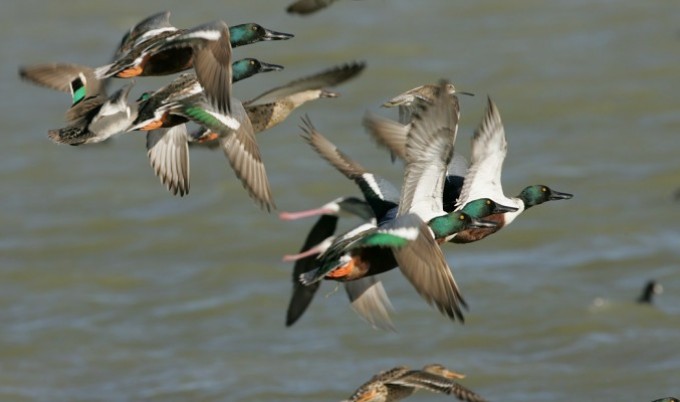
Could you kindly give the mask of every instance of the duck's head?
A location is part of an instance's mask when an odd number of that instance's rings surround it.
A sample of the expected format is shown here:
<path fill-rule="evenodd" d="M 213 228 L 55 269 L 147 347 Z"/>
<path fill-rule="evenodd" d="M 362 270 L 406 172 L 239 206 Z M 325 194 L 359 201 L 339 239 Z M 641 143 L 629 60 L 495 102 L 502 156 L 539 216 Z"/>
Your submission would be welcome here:
<path fill-rule="evenodd" d="M 493 228 L 497 226 L 497 223 L 478 219 L 462 211 L 457 211 L 431 219 L 428 223 L 429 226 L 436 238 L 442 238 L 464 230 L 470 229 Z"/>
<path fill-rule="evenodd" d="M 266 63 L 253 58 L 246 58 L 235 61 L 232 65 L 232 69 L 233 73 L 232 82 L 236 82 L 243 79 L 250 77 L 256 74 L 272 71 L 279 71 L 283 69 L 283 66 L 274 64 Z"/>
<path fill-rule="evenodd" d="M 445 88 L 448 94 L 452 95 L 456 94 L 456 95 L 460 94 L 470 96 L 474 96 L 474 93 L 469 92 L 465 91 L 460 91 L 455 88 L 454 84 L 448 82 L 445 84 Z"/>
<path fill-rule="evenodd" d="M 286 40 L 295 36 L 287 33 L 278 32 L 267 29 L 256 23 L 247 23 L 230 27 L 230 34 L 232 46 L 240 46 L 258 42 L 260 41 L 279 40 Z"/>
<path fill-rule="evenodd" d="M 490 215 L 511 212 L 516 212 L 519 208 L 499 204 L 488 198 L 481 198 L 469 202 L 462 208 L 462 212 L 469 214 L 472 218 L 483 218 Z"/>
<path fill-rule="evenodd" d="M 149 91 L 145 91 L 140 95 L 136 101 L 139 104 L 143 103 L 149 100 L 152 94 L 153 93 Z"/>
<path fill-rule="evenodd" d="M 525 204 L 525 209 L 537 205 L 544 203 L 544 202 L 554 200 L 570 199 L 574 196 L 572 194 L 559 192 L 551 189 L 547 186 L 543 185 L 533 185 L 525 188 L 518 196 Z"/>
<path fill-rule="evenodd" d="M 436 364 L 429 364 L 423 367 L 423 371 L 441 376 L 446 378 L 453 379 L 461 379 L 466 378 L 464 374 L 459 373 L 449 370 L 442 365 L 434 363 Z"/>

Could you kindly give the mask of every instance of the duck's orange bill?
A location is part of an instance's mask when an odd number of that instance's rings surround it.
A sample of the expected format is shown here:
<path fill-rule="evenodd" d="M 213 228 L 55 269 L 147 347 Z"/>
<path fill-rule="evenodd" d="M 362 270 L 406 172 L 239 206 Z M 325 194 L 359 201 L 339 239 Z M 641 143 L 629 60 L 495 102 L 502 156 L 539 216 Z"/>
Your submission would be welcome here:
<path fill-rule="evenodd" d="M 354 259 L 352 259 L 346 264 L 342 266 L 335 269 L 327 274 L 326 273 L 326 278 L 332 279 L 336 279 L 343 278 L 350 275 L 353 271 L 355 266 Z"/>
<path fill-rule="evenodd" d="M 124 70 L 115 75 L 117 76 L 115 77 L 122 78 L 129 78 L 138 76 L 143 72 L 143 68 L 140 66 L 136 66 Z"/>

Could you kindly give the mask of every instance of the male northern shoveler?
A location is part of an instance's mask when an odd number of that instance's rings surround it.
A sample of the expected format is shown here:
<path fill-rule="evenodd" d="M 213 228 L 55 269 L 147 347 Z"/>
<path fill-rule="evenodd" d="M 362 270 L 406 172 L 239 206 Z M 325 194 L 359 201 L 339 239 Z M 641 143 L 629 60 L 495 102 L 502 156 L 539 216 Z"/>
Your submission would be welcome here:
<path fill-rule="evenodd" d="M 401 400 L 410 396 L 420 389 L 454 396 L 461 401 L 474 402 L 483 402 L 485 399 L 459 384 L 454 380 L 464 378 L 464 375 L 451 371 L 439 364 L 425 365 L 422 370 L 411 370 L 405 366 L 399 366 L 376 374 L 370 380 L 359 387 L 350 398 L 342 402 L 392 402 Z"/>
<path fill-rule="evenodd" d="M 142 75 L 165 75 L 182 71 L 193 66 L 199 81 L 204 88 L 209 99 L 216 109 L 223 113 L 230 111 L 231 72 L 231 31 L 224 21 L 216 21 L 186 30 L 175 30 L 165 27 L 161 32 L 149 37 L 142 35 L 135 43 L 132 48 L 111 64 L 95 69 L 98 78 L 111 77 L 127 78 Z M 239 39 L 238 44 L 252 43 L 261 40 L 286 39 L 293 36 L 267 30 L 256 24 L 244 24 L 234 31 Z"/>
<path fill-rule="evenodd" d="M 169 84 L 153 93 L 144 93 L 140 98 L 143 106 L 140 111 L 140 115 L 136 122 L 149 120 L 147 123 L 150 128 L 161 127 L 171 127 L 178 123 L 188 121 L 180 116 L 168 116 L 168 109 L 160 107 L 177 99 L 193 96 L 203 91 L 196 76 L 188 73 L 182 75 Z M 251 58 L 247 58 L 236 61 L 232 64 L 233 72 L 232 83 L 248 78 L 256 74 L 265 72 L 282 70 L 283 66 L 267 63 Z M 217 138 L 217 133 L 213 135 Z"/>
<path fill-rule="evenodd" d="M 637 300 L 638 303 L 643 303 L 652 304 L 654 295 L 662 294 L 664 288 L 658 283 L 654 280 L 649 280 L 645 285 L 640 295 Z"/>
<path fill-rule="evenodd" d="M 395 217 L 389 212 L 398 206 L 398 193 L 388 181 L 369 172 L 341 151 L 314 128 L 309 119 L 305 117 L 302 128 L 306 132 L 303 136 L 316 152 L 347 177 L 352 180 L 358 185 L 375 214 L 379 222 Z M 463 177 L 459 176 L 461 172 L 453 175 L 447 175 L 444 183 L 442 197 L 442 215 L 434 218 L 427 222 L 438 242 L 443 242 L 455 236 L 457 225 L 454 219 L 460 219 L 459 215 L 444 215 L 453 211 L 453 207 L 462 187 Z M 512 211 L 517 208 L 504 206 L 496 203 L 492 200 L 486 198 L 469 202 L 463 212 L 475 219 L 481 219 L 489 215 Z"/>
<path fill-rule="evenodd" d="M 298 255 L 284 256 L 284 261 L 296 261 L 293 272 L 293 291 L 286 314 L 286 327 L 294 324 L 306 310 L 318 289 L 320 281 L 305 287 L 299 280 L 300 275 L 313 270 L 317 268 L 317 256 L 326 252 L 334 240 L 337 223 L 340 216 L 354 215 L 367 222 L 376 222 L 373 212 L 366 202 L 354 197 L 340 197 L 318 208 L 295 213 L 281 213 L 280 217 L 287 220 L 303 218 L 309 216 L 321 215 L 310 231 Z M 343 283 L 353 309 L 363 318 L 373 326 L 384 329 L 394 329 L 389 314 L 391 305 L 382 284 L 374 275 L 354 281 Z"/>
<path fill-rule="evenodd" d="M 517 211 L 517 207 L 511 207 L 499 204 L 489 198 L 483 198 L 468 202 L 460 211 L 474 219 L 483 219 L 487 222 L 487 217 L 494 215 Z M 457 230 L 457 226 L 454 219 L 460 219 L 457 214 L 458 210 L 443 215 L 432 218 L 428 223 L 428 225 L 432 231 L 435 239 L 439 243 L 453 241 L 461 231 Z M 493 227 L 491 224 L 485 227 Z"/>
<path fill-rule="evenodd" d="M 303 120 L 304 139 L 325 159 L 348 178 L 356 182 L 375 214 L 379 222 L 394 218 L 398 204 L 399 194 L 390 182 L 368 171 L 341 151 L 315 129 L 310 120 L 307 118 Z M 467 210 L 462 211 L 474 218 L 480 219 L 490 214 L 502 212 L 515 209 L 499 205 L 489 199 L 480 199 L 470 203 Z M 428 224 L 433 231 L 437 240 L 449 235 L 448 229 L 456 233 L 451 224 L 461 217 L 456 214 L 456 219 L 443 215 L 432 219 Z M 447 197 L 449 204 L 454 204 L 456 195 L 449 195 L 449 184 L 459 177 L 448 175 L 444 184 L 442 209 L 446 212 L 453 211 L 453 208 L 447 209 Z"/>
<path fill-rule="evenodd" d="M 129 130 L 152 130 L 171 127 L 191 120 L 207 128 L 217 135 L 222 148 L 232 167 L 251 197 L 263 208 L 271 210 L 274 205 L 265 169 L 260 156 L 259 149 L 254 137 L 253 129 L 240 101 L 232 99 L 234 107 L 230 116 L 221 113 L 206 102 L 201 86 L 193 75 L 185 73 L 166 86 L 151 94 L 144 95 L 139 108 L 139 115 Z M 166 175 L 163 181 L 172 183 L 174 177 L 167 174 L 166 170 L 178 165 L 173 162 L 164 167 L 160 165 L 159 172 Z M 188 170 L 180 175 L 181 179 L 188 178 Z M 180 188 L 180 183 L 174 182 L 171 187 Z M 155 144 L 166 144 L 156 140 Z M 195 139 L 186 138 L 190 141 Z"/>
<path fill-rule="evenodd" d="M 217 147 L 221 146 L 217 138 L 220 136 L 209 129 L 201 128 L 199 132 L 186 135 L 186 128 L 183 126 L 171 131 L 162 128 L 158 130 L 150 131 L 147 135 L 147 149 L 150 160 L 156 174 L 173 194 L 182 196 L 189 192 L 189 164 L 187 142 L 202 141 L 201 136 L 212 136 Z M 195 75 L 187 74 L 184 79 L 179 79 L 169 85 L 152 99 L 152 94 L 146 93 L 140 98 L 145 106 L 143 113 L 148 117 L 153 110 L 154 116 L 158 115 L 160 122 L 155 120 L 147 122 L 151 128 L 157 125 L 171 126 L 185 120 L 181 115 L 166 117 L 166 111 L 161 112 L 160 105 L 169 97 L 186 95 L 191 97 L 192 91 L 197 91 Z M 247 58 L 236 61 L 232 64 L 233 70 L 232 82 L 236 82 L 254 75 L 258 73 L 281 70 L 282 66 L 263 62 L 256 59 Z"/>
<path fill-rule="evenodd" d="M 152 15 L 146 18 L 135 25 L 124 35 L 119 46 L 114 55 L 114 59 L 117 59 L 148 40 L 161 36 L 166 32 L 175 33 L 180 33 L 184 31 L 173 26 L 169 21 L 170 15 L 170 11 L 164 11 Z M 267 29 L 256 23 L 246 23 L 233 26 L 229 28 L 231 47 L 237 47 L 263 41 L 292 39 L 294 35 L 275 31 Z"/>
<path fill-rule="evenodd" d="M 127 101 L 129 93 L 134 83 L 133 81 L 117 91 L 112 96 L 107 96 L 101 87 L 95 85 L 87 88 L 85 75 L 81 73 L 79 77 L 72 81 L 71 88 L 73 103 L 66 114 L 69 125 L 63 128 L 48 131 L 48 135 L 54 142 L 72 145 L 80 145 L 101 142 L 118 133 L 124 132 L 132 123 L 136 116 L 137 110 L 135 106 L 130 106 Z M 100 88 L 102 92 L 92 93 L 86 91 Z"/>
<path fill-rule="evenodd" d="M 503 195 L 500 180 L 502 166 L 507 150 L 507 143 L 498 110 L 490 99 L 485 118 L 473 137 L 473 147 L 471 164 L 468 169 L 466 160 L 454 153 L 453 170 L 457 173 L 449 174 L 446 179 L 443 199 L 445 210 L 461 210 L 472 200 L 491 198 L 496 204 L 516 209 L 508 212 L 494 214 L 486 219 L 499 224 L 495 227 L 471 229 L 457 233 L 452 242 L 465 243 L 479 240 L 499 230 L 509 223 L 525 209 L 552 200 L 573 198 L 571 194 L 557 192 L 544 185 L 537 185 L 526 187 L 517 198 L 508 198 Z M 401 124 L 391 120 L 368 115 L 364 120 L 364 125 L 377 142 L 388 147 L 394 155 L 406 160 L 405 139 L 411 124 Z"/>
<path fill-rule="evenodd" d="M 323 278 L 341 281 L 349 281 L 387 271 L 399 265 L 405 276 L 429 302 L 434 302 L 441 311 L 453 318 L 463 318 L 458 304 L 464 304 L 447 264 L 427 223 L 431 217 L 422 215 L 421 201 L 427 199 L 440 204 L 437 210 L 442 212 L 433 216 L 445 215 L 442 209 L 443 178 L 439 181 L 429 176 L 442 165 L 442 176 L 446 171 L 447 160 L 436 160 L 448 151 L 440 149 L 439 145 L 449 140 L 452 152 L 453 137 L 439 138 L 451 133 L 455 135 L 455 119 L 442 119 L 441 115 L 455 116 L 451 97 L 441 91 L 449 100 L 438 99 L 437 108 L 440 113 L 430 112 L 422 115 L 422 123 L 408 134 L 413 149 L 405 175 L 405 182 L 396 219 L 391 215 L 376 227 L 368 228 L 336 240 L 319 260 L 319 268 L 301 276 L 301 281 L 308 285 Z M 348 177 L 355 179 L 365 172 L 322 136 L 307 122 L 308 141 L 332 164 Z M 464 213 L 457 213 L 452 218 L 453 225 L 460 230 L 469 227 L 489 225 L 472 219 Z M 371 206 L 370 196 L 380 192 L 374 180 L 361 188 Z M 375 210 L 376 216 L 385 211 Z"/>
<path fill-rule="evenodd" d="M 471 229 L 458 233 L 452 241 L 456 243 L 465 243 L 479 240 L 497 231 L 511 223 L 518 215 L 528 208 L 551 200 L 570 199 L 573 195 L 555 191 L 544 185 L 535 185 L 526 187 L 517 197 L 509 198 L 504 195 L 501 185 L 501 179 L 502 165 L 507 152 L 507 143 L 504 130 L 498 109 L 489 97 L 485 115 L 472 140 L 471 164 L 457 203 L 457 210 L 461 209 L 469 202 L 476 199 L 488 197 L 500 204 L 515 207 L 517 211 L 491 215 L 484 219 L 495 222 L 498 226 L 480 229 Z"/>

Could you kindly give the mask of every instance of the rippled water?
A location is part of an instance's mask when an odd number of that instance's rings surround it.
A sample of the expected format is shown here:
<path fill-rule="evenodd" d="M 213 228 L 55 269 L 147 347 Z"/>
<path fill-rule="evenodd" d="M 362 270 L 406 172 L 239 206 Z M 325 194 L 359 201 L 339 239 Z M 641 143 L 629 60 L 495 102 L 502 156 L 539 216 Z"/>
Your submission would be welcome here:
<path fill-rule="evenodd" d="M 286 1 L 192 2 L 10 2 L 0 14 L 3 144 L 0 150 L 0 278 L 0 399 L 4 401 L 144 400 L 151 401 L 330 401 L 345 398 L 374 372 L 399 364 L 417 366 L 436 361 L 469 375 L 462 383 L 491 400 L 518 401 L 628 400 L 645 401 L 680 393 L 680 230 L 680 204 L 672 198 L 680 183 L 679 8 L 669 1 L 480 2 L 388 0 L 342 1 L 308 19 L 284 14 Z M 297 34 L 292 41 L 260 44 L 237 49 L 234 57 L 252 57 L 287 66 L 283 72 L 266 74 L 236 85 L 235 95 L 242 98 L 345 61 L 365 60 L 369 66 L 360 78 L 339 88 L 343 97 L 308 104 L 280 126 L 258 137 L 279 210 L 304 209 L 357 190 L 299 140 L 299 116 L 308 112 L 318 129 L 361 163 L 399 183 L 402 168 L 369 141 L 359 123 L 366 109 L 393 117 L 378 105 L 398 92 L 444 76 L 479 96 L 463 99 L 458 148 L 467 153 L 469 138 L 483 111 L 486 93 L 492 95 L 502 114 L 510 146 L 503 178 L 507 194 L 516 194 L 527 184 L 542 183 L 576 197 L 534 208 L 501 233 L 476 244 L 446 247 L 445 252 L 471 308 L 465 325 L 450 322 L 425 303 L 397 271 L 383 279 L 395 307 L 396 334 L 373 330 L 352 312 L 343 293 L 327 282 L 301 322 L 286 330 L 283 323 L 290 290 L 290 265 L 279 261 L 282 254 L 297 250 L 312 222 L 282 222 L 254 207 L 220 154 L 192 149 L 192 188 L 189 197 L 175 199 L 164 190 L 147 164 L 142 134 L 128 134 L 100 146 L 60 147 L 47 140 L 46 130 L 60 126 L 67 96 L 20 82 L 15 71 L 22 64 L 61 60 L 96 65 L 105 64 L 124 31 L 138 20 L 163 8 L 173 11 L 172 22 L 184 28 L 218 18 L 234 24 L 253 20 L 273 29 Z M 633 303 L 645 280 L 656 277 L 666 290 L 653 307 Z M 140 79 L 133 95 L 166 83 L 166 78 Z M 444 396 L 419 393 L 413 400 L 446 400 Z"/>

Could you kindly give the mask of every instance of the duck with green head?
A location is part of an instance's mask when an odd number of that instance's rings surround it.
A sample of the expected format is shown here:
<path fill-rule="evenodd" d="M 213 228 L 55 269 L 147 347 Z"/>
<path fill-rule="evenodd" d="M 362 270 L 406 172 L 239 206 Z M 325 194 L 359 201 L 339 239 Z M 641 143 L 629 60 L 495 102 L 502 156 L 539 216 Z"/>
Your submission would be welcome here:
<path fill-rule="evenodd" d="M 215 21 L 186 30 L 165 30 L 156 36 L 148 38 L 134 46 L 117 60 L 110 64 L 96 69 L 95 73 L 99 79 L 114 76 L 121 78 L 126 78 L 143 75 L 164 75 L 176 73 L 193 67 L 210 103 L 223 114 L 231 111 L 230 99 L 232 71 L 231 66 L 232 40 L 232 31 L 224 21 Z M 265 29 L 256 24 L 243 24 L 233 31 L 238 39 L 234 41 L 236 45 L 252 43 L 263 40 L 289 39 L 292 35 L 273 32 Z"/>
<path fill-rule="evenodd" d="M 390 219 L 384 219 L 379 225 L 339 239 L 319 259 L 319 268 L 300 277 L 303 283 L 312 283 L 323 278 L 343 281 L 384 272 L 398 265 L 404 275 L 427 301 L 436 305 L 441 312 L 454 319 L 464 320 L 461 308 L 465 303 L 452 276 L 451 271 L 434 237 L 433 231 L 427 224 L 431 219 L 445 214 L 442 208 L 443 186 L 447 166 L 452 154 L 457 124 L 457 119 L 452 97 L 442 90 L 431 106 L 416 116 L 413 127 L 407 138 L 408 161 L 404 175 L 404 182 L 395 218 L 392 210 L 384 215 Z M 461 230 L 476 226 L 485 227 L 493 224 L 479 221 L 462 212 L 456 212 L 449 230 Z M 338 165 L 353 166 L 337 149 L 335 155 L 323 156 L 351 178 L 350 169 Z M 333 150 L 333 146 L 329 145 L 319 148 Z"/>
<path fill-rule="evenodd" d="M 528 208 L 553 200 L 571 199 L 574 195 L 556 191 L 544 185 L 531 185 L 522 190 L 517 197 L 506 197 L 503 193 L 501 182 L 502 165 L 507 153 L 507 143 L 503 126 L 498 109 L 489 97 L 485 115 L 480 125 L 475 132 L 472 139 L 471 164 L 465 179 L 457 204 L 457 210 L 463 209 L 468 202 L 481 198 L 489 198 L 500 204 L 516 208 L 516 210 L 502 213 L 496 213 L 486 217 L 485 220 L 496 222 L 498 226 L 481 229 L 472 229 L 460 232 L 451 240 L 456 243 L 466 243 L 476 241 L 496 232 L 509 224 Z"/>
<path fill-rule="evenodd" d="M 457 237 L 459 233 L 472 230 L 488 230 L 493 229 L 495 225 L 474 228 L 460 229 L 457 224 L 460 217 L 457 212 L 462 212 L 475 219 L 484 219 L 484 221 L 489 221 L 488 216 L 496 214 L 500 214 L 517 211 L 519 208 L 501 205 L 488 198 L 484 198 L 468 202 L 461 210 L 432 218 L 428 223 L 428 225 L 432 231 L 437 242 L 440 243 L 451 241 Z"/>
<path fill-rule="evenodd" d="M 116 58 L 111 64 L 97 68 L 96 73 L 99 78 L 115 76 L 121 78 L 127 78 L 135 76 L 160 75 L 172 74 L 191 68 L 193 52 L 185 47 L 192 45 L 191 36 L 198 38 L 203 37 L 216 36 L 215 29 L 220 30 L 224 25 L 216 23 L 207 24 L 193 29 L 178 29 L 169 23 L 170 12 L 164 11 L 150 16 L 131 28 L 129 32 L 124 35 L 116 52 Z M 263 41 L 284 40 L 294 37 L 292 34 L 277 32 L 263 27 L 256 23 L 246 23 L 228 27 L 227 39 L 231 48 L 247 45 Z"/>
<path fill-rule="evenodd" d="M 233 108 L 230 114 L 223 113 L 213 107 L 207 100 L 201 86 L 194 75 L 185 73 L 166 86 L 153 93 L 141 102 L 138 117 L 128 131 L 139 130 L 146 131 L 172 127 L 191 120 L 217 134 L 220 145 L 235 172 L 250 195 L 260 207 L 269 210 L 275 208 L 268 180 L 251 124 L 240 101 L 232 99 Z M 188 141 L 195 140 L 186 134 L 180 145 L 182 154 L 188 154 Z M 171 170 L 177 164 L 168 162 L 167 168 Z M 150 143 L 166 145 L 164 141 L 153 141 Z M 188 177 L 188 167 L 181 177 Z M 152 135 L 164 135 L 163 130 Z M 188 156 L 182 158 L 188 161 Z M 159 171 L 165 171 L 162 167 Z"/>
<path fill-rule="evenodd" d="M 369 227 L 375 227 L 375 217 L 368 203 L 358 198 L 351 197 L 340 197 L 317 208 L 295 213 L 280 213 L 281 218 L 286 220 L 303 218 L 309 216 L 321 215 L 310 231 L 299 253 L 295 255 L 284 256 L 284 261 L 295 261 L 292 278 L 293 290 L 286 314 L 286 327 L 294 324 L 307 309 L 320 286 L 320 281 L 307 285 L 300 282 L 300 276 L 306 273 L 317 269 L 319 256 L 324 255 L 336 239 L 335 232 L 339 218 L 343 216 L 355 216 L 359 218 Z M 389 315 L 391 304 L 381 281 L 375 276 L 368 276 L 351 281 L 344 281 L 343 285 L 354 311 L 374 327 L 384 329 L 394 329 Z"/>
<path fill-rule="evenodd" d="M 140 113 L 135 123 L 136 127 L 131 128 L 131 130 L 138 129 L 148 130 L 162 127 L 167 128 L 190 120 L 180 115 L 173 116 L 170 110 L 166 107 L 161 107 L 175 100 L 195 95 L 202 92 L 202 88 L 195 74 L 185 73 L 166 86 L 154 92 L 144 92 L 138 100 L 140 104 Z M 283 70 L 283 66 L 264 62 L 253 58 L 246 58 L 233 62 L 232 67 L 233 71 L 232 84 L 260 73 Z M 144 126 L 139 126 L 140 122 L 145 122 Z"/>
<path fill-rule="evenodd" d="M 147 146 L 149 158 L 156 174 L 173 194 L 182 196 L 189 191 L 188 142 L 203 141 L 196 133 L 187 134 L 186 129 L 178 129 L 170 131 L 168 129 L 182 123 L 211 115 L 217 119 L 219 123 L 207 124 L 210 128 L 200 129 L 217 140 L 220 135 L 218 130 L 226 130 L 218 120 L 230 121 L 230 117 L 216 112 L 210 105 L 205 103 L 200 94 L 202 90 L 194 74 L 183 74 L 168 85 L 152 93 L 146 92 L 139 98 L 140 112 L 132 129 L 154 130 L 147 133 Z M 262 72 L 282 70 L 282 66 L 263 62 L 256 59 L 249 58 L 233 62 L 233 83 Z M 186 112 L 192 112 L 195 117 L 185 116 Z M 205 108 L 204 113 L 200 112 L 202 104 Z M 261 196 L 267 195 L 261 188 Z M 176 103 L 177 100 L 184 100 L 181 104 Z M 222 142 L 215 141 L 220 147 Z M 192 100 L 197 103 L 192 105 Z"/>

